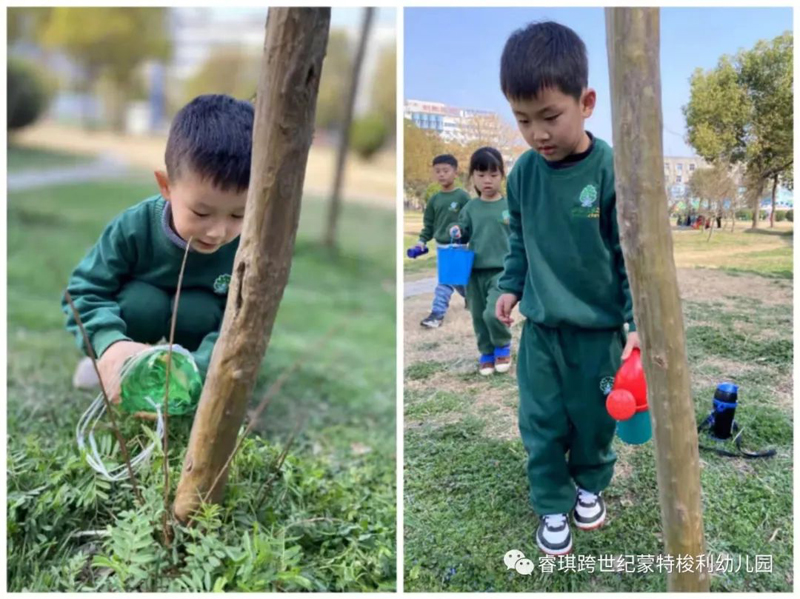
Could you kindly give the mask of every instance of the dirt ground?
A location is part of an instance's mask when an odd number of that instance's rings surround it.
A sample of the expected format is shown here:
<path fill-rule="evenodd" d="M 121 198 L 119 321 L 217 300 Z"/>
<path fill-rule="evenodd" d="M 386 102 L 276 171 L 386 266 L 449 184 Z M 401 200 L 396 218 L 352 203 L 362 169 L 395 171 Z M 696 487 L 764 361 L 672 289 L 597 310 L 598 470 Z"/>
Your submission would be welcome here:
<path fill-rule="evenodd" d="M 514 368 L 507 374 L 496 374 L 485 378 L 475 374 L 478 355 L 469 312 L 464 307 L 464 300 L 454 293 L 450 308 L 441 328 L 433 330 L 421 327 L 419 323 L 430 311 L 432 293 L 406 298 L 404 305 L 404 367 L 407 373 L 410 366 L 422 363 L 444 363 L 448 366 L 418 381 L 406 375 L 404 383 L 406 398 L 413 397 L 415 401 L 423 401 L 431 390 L 472 396 L 471 412 L 490 424 L 484 429 L 488 436 L 503 439 L 517 439 L 517 396 Z M 792 305 L 792 281 L 766 278 L 754 275 L 732 275 L 719 270 L 677 269 L 682 299 L 694 302 L 720 303 L 726 307 L 733 307 L 735 299 L 747 298 L 760 301 L 767 305 Z M 747 372 L 750 366 L 740 362 L 713 357 L 703 363 L 703 367 L 714 366 L 731 376 Z M 447 413 L 423 417 L 405 417 L 405 428 L 410 429 L 433 421 L 442 424 L 455 415 Z M 785 406 L 792 406 L 792 381 L 790 376 L 778 385 L 775 403 Z M 514 315 L 512 350 L 517 351 L 523 318 L 515 308 Z M 704 382 L 698 379 L 694 383 Z"/>
<path fill-rule="evenodd" d="M 52 122 L 44 121 L 15 135 L 14 141 L 17 145 L 92 155 L 111 153 L 127 161 L 131 167 L 152 170 L 164 168 L 163 161 L 166 139 L 162 136 L 121 136 L 112 132 L 102 131 L 87 132 L 79 128 L 65 126 Z M 373 161 L 367 162 L 353 156 L 348 159 L 343 194 L 346 200 L 394 208 L 396 204 L 396 154 L 388 151 L 380 153 Z M 329 193 L 333 182 L 336 153 L 334 147 L 313 145 L 310 152 L 305 187 L 307 193 L 324 196 Z"/>

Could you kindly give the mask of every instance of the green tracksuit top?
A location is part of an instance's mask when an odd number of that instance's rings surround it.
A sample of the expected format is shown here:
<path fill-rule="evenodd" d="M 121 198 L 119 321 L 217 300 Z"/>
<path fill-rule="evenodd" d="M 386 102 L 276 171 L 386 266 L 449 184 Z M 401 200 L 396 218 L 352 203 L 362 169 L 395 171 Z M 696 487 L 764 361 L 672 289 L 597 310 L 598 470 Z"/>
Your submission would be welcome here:
<path fill-rule="evenodd" d="M 504 259 L 509 250 L 509 217 L 508 202 L 506 198 L 501 198 L 495 201 L 486 201 L 476 197 L 466 205 L 461 211 L 458 224 L 462 235 L 459 241 L 468 242 L 471 250 L 475 252 L 473 269 L 502 268 L 504 263 Z"/>
<path fill-rule="evenodd" d="M 425 243 L 434 238 L 439 245 L 445 245 L 450 243 L 449 229 L 458 222 L 458 217 L 461 210 L 470 200 L 470 195 L 463 189 L 457 188 L 448 192 L 438 192 L 429 199 L 424 212 L 422 233 L 420 233 L 419 240 Z"/>
<path fill-rule="evenodd" d="M 170 227 L 168 205 L 162 196 L 156 195 L 126 210 L 108 224 L 97 242 L 74 270 L 67 286 L 98 358 L 111 344 L 120 340 L 129 340 L 117 297 L 124 285 L 131 281 L 143 281 L 174 296 L 184 252 L 185 244 Z M 236 252 L 239 244 L 238 237 L 212 254 L 190 251 L 187 260 L 182 289 L 204 291 L 219 297 L 221 306 L 224 307 Z M 198 349 L 203 355 L 194 354 L 198 364 L 208 365 L 218 331 L 209 331 Z M 62 298 L 62 309 L 67 316 L 67 329 L 75 335 L 78 347 L 85 351 L 83 338 L 65 298 Z"/>
<path fill-rule="evenodd" d="M 534 322 L 549 327 L 570 326 L 589 329 L 612 329 L 628 323 L 631 331 L 635 331 L 631 296 L 618 233 L 612 149 L 605 142 L 595 137 L 594 148 L 586 158 L 568 168 L 558 169 L 550 167 L 540 155 L 531 149 L 519 158 L 508 179 L 508 201 L 510 216 L 510 250 L 505 260 L 503 275 L 498 284 L 502 291 L 516 294 L 520 299 L 520 312 Z"/>

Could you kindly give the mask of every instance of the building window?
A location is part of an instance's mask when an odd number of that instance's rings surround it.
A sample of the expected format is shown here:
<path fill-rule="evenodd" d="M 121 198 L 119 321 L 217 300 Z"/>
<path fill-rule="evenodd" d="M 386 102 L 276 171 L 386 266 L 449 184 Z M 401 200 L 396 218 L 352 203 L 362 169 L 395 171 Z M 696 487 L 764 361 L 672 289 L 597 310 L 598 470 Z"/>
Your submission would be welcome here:
<path fill-rule="evenodd" d="M 689 171 L 692 172 L 695 170 L 695 164 L 691 163 L 693 164 L 689 164 Z"/>
<path fill-rule="evenodd" d="M 678 163 L 676 166 L 676 168 L 678 172 L 682 172 L 683 168 L 683 164 L 682 163 Z"/>
<path fill-rule="evenodd" d="M 677 184 L 681 184 L 682 182 L 682 178 L 679 174 L 677 177 L 676 175 L 676 182 Z"/>

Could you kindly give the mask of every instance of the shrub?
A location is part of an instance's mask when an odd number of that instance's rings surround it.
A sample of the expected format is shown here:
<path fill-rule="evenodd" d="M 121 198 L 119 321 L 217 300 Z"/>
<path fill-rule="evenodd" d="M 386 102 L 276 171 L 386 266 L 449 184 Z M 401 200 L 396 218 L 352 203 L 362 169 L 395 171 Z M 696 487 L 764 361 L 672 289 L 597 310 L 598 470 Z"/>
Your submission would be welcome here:
<path fill-rule="evenodd" d="M 786 212 L 786 220 L 790 222 L 793 222 L 793 209 L 791 209 Z"/>
<path fill-rule="evenodd" d="M 14 131 L 30 125 L 38 119 L 45 111 L 52 95 L 46 76 L 42 70 L 32 63 L 16 58 L 10 58 L 8 63 L 7 80 L 7 98 L 8 102 L 7 113 L 9 131 Z"/>
<path fill-rule="evenodd" d="M 735 215 L 737 220 L 747 221 L 751 221 L 753 216 L 752 210 L 738 210 Z"/>
<path fill-rule="evenodd" d="M 370 159 L 385 144 L 388 134 L 388 130 L 383 119 L 378 115 L 373 114 L 354 120 L 351 127 L 350 146 L 360 157 L 366 160 Z"/>
<path fill-rule="evenodd" d="M 786 215 L 787 211 L 783 210 L 776 210 L 774 215 L 774 219 L 776 222 L 780 222 L 786 220 Z"/>

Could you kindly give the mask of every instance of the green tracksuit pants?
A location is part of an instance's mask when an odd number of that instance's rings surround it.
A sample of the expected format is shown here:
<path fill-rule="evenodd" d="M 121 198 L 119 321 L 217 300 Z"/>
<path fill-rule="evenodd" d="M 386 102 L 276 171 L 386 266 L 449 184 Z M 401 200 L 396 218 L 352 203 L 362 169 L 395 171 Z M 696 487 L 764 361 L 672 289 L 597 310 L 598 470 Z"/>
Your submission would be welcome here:
<path fill-rule="evenodd" d="M 527 465 L 531 504 L 539 515 L 567 513 L 575 506 L 576 485 L 596 494 L 606 488 L 611 481 L 616 456 L 611 446 L 615 431 L 615 422 L 605 410 L 605 400 L 621 362 L 623 343 L 623 329 L 595 330 L 565 327 L 549 328 L 527 320 L 524 325 L 519 347 L 517 368 L 520 397 L 519 410 L 519 429 L 528 456 Z"/>
<path fill-rule="evenodd" d="M 169 340 L 174 297 L 154 286 L 144 282 L 133 280 L 124 286 L 117 297 L 122 317 L 126 324 L 126 335 L 136 342 L 150 344 L 156 343 L 163 338 Z M 190 289 L 183 289 L 180 296 L 176 323 L 175 342 L 190 351 L 195 351 L 208 333 L 219 330 L 224 312 L 225 298 L 204 290 Z"/>
<path fill-rule="evenodd" d="M 496 283 L 503 271 L 502 267 L 495 269 L 478 269 L 472 271 L 467 288 L 467 299 L 479 350 L 482 355 L 493 355 L 494 349 L 508 345 L 511 341 L 511 331 L 495 317 L 495 304 L 501 293 Z"/>

